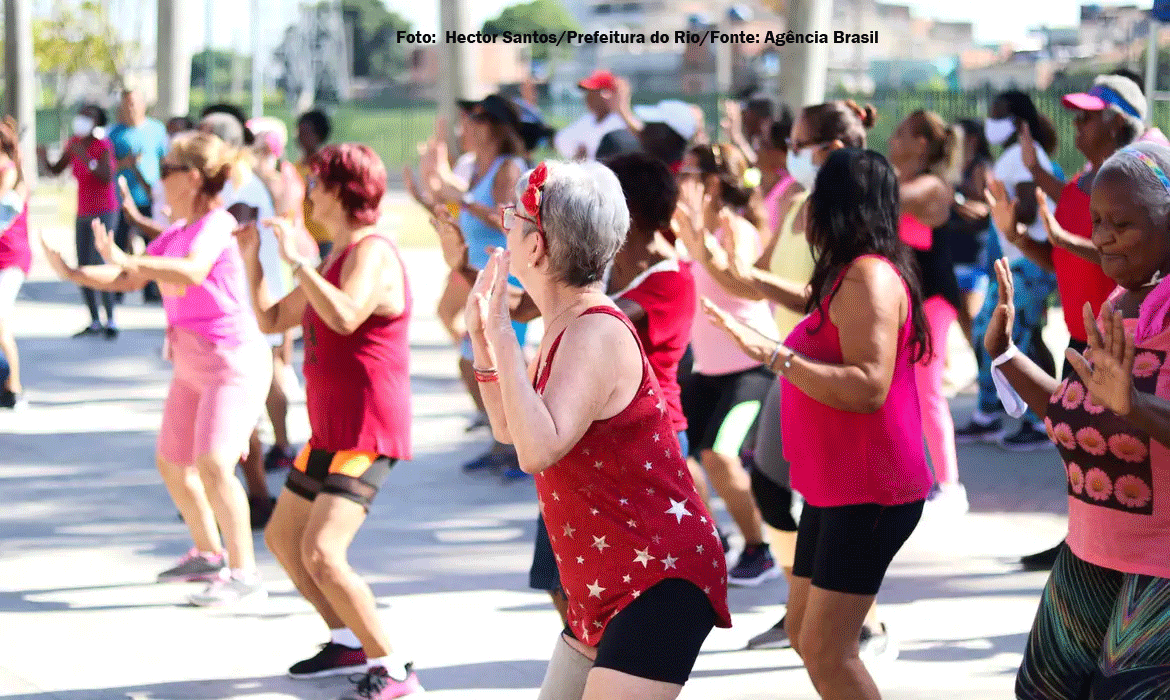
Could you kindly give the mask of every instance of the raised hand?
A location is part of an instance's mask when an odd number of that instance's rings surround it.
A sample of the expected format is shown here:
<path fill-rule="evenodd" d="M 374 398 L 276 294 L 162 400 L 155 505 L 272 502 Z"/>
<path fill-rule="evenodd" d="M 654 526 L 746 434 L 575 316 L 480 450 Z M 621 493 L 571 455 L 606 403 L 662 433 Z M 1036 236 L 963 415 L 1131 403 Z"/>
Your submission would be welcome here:
<path fill-rule="evenodd" d="M 990 208 L 993 222 L 998 230 L 1003 233 L 1006 239 L 1014 245 L 1021 243 L 1026 236 L 1026 232 L 1020 231 L 1017 221 L 1014 203 L 1009 195 L 1003 182 L 993 178 L 989 174 L 985 193 L 985 197 Z"/>
<path fill-rule="evenodd" d="M 1005 257 L 995 261 L 995 269 L 998 286 L 998 302 L 994 310 L 984 337 L 984 345 L 991 359 L 995 359 L 1007 351 L 1011 343 L 1012 332 L 1014 325 L 1014 279 L 1008 262 Z"/>
<path fill-rule="evenodd" d="M 490 294 L 495 285 L 494 277 L 497 266 L 493 264 L 494 254 L 484 269 L 480 271 L 473 286 L 468 295 L 465 307 L 465 323 L 468 333 L 474 337 L 485 338 L 485 329 L 490 312 Z"/>
<path fill-rule="evenodd" d="M 722 102 L 723 116 L 721 120 L 721 127 L 728 138 L 734 138 L 738 136 L 742 136 L 742 112 L 740 104 L 733 100 L 725 100 Z"/>
<path fill-rule="evenodd" d="M 1035 142 L 1030 132 L 1029 124 L 1021 120 L 1018 133 L 1018 141 L 1021 147 L 1021 156 L 1025 167 L 1032 171 L 1038 167 L 1039 161 Z"/>
<path fill-rule="evenodd" d="M 708 297 L 702 297 L 701 304 L 704 312 L 711 323 L 726 332 L 741 348 L 750 358 L 762 363 L 767 363 L 778 344 L 753 328 L 739 321 L 716 305 Z"/>
<path fill-rule="evenodd" d="M 461 230 L 447 208 L 441 205 L 437 205 L 432 208 L 432 215 L 431 222 L 438 235 L 445 262 L 454 270 L 462 269 L 468 264 L 468 246 Z"/>
<path fill-rule="evenodd" d="M 488 267 L 492 269 L 492 286 L 486 312 L 484 330 L 489 346 L 495 351 L 506 339 L 508 335 L 512 335 L 512 343 L 516 342 L 511 322 L 511 296 L 508 289 L 508 280 L 510 273 L 510 253 L 504 248 L 496 248 L 489 260 Z"/>
<path fill-rule="evenodd" d="M 434 203 L 423 196 L 415 180 L 413 172 L 409 165 L 405 165 L 402 172 L 405 185 L 410 196 L 420 205 L 429 210 L 434 206 Z"/>
<path fill-rule="evenodd" d="M 1056 220 L 1049 208 L 1046 194 L 1037 186 L 1035 193 L 1038 205 L 1038 217 L 1043 223 L 1050 244 L 1055 247 L 1066 247 L 1067 242 L 1070 235 Z"/>
<path fill-rule="evenodd" d="M 129 256 L 115 244 L 113 233 L 109 231 L 100 220 L 95 218 L 91 223 L 96 249 L 106 263 L 120 267 L 124 267 L 129 262 Z"/>
<path fill-rule="evenodd" d="M 1084 382 L 1087 389 L 1095 402 L 1121 416 L 1127 415 L 1132 409 L 1135 389 L 1133 383 L 1133 370 L 1135 354 L 1135 342 L 1133 336 L 1125 331 L 1121 312 L 1116 309 L 1107 301 L 1101 312 L 1101 331 L 1098 330 L 1090 305 L 1087 301 L 1082 310 L 1091 358 L 1091 363 L 1081 354 L 1070 348 L 1066 350 L 1066 356 L 1074 369 Z"/>
<path fill-rule="evenodd" d="M 59 251 L 55 248 L 51 247 L 44 238 L 42 233 L 38 231 L 38 237 L 40 240 L 42 249 L 50 266 L 60 279 L 67 281 L 71 280 L 74 269 L 67 264 Z"/>
<path fill-rule="evenodd" d="M 258 256 L 260 245 L 258 230 L 254 222 L 250 222 L 235 229 L 234 234 L 242 255 L 247 259 L 250 259 Z"/>
<path fill-rule="evenodd" d="M 260 223 L 271 228 L 278 242 L 278 250 L 282 259 L 287 263 L 294 266 L 305 264 L 298 249 L 298 238 L 295 225 L 292 221 L 282 218 L 269 218 Z"/>
<path fill-rule="evenodd" d="M 683 242 L 692 257 L 699 258 L 705 255 L 704 244 L 702 238 L 706 232 L 703 223 L 703 215 L 706 209 L 709 199 L 702 184 L 694 180 L 687 180 L 680 183 L 680 191 L 676 211 L 672 221 L 672 227 L 677 235 Z"/>

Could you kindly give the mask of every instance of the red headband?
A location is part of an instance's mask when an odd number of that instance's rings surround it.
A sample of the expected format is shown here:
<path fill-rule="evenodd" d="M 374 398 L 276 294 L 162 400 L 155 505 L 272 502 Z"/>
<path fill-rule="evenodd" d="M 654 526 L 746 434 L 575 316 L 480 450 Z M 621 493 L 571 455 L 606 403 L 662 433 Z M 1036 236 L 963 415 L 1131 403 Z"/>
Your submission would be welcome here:
<path fill-rule="evenodd" d="M 542 200 L 542 191 L 548 175 L 546 164 L 542 162 L 531 173 L 528 180 L 528 185 L 521 199 L 523 205 L 527 213 L 535 218 L 538 228 L 542 229 L 540 212 Z"/>

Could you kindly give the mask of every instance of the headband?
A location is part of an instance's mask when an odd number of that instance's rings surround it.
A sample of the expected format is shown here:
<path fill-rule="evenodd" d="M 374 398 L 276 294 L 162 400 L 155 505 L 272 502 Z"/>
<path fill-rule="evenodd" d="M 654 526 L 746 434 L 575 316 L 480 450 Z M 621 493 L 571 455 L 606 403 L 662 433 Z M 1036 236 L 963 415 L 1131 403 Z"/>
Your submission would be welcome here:
<path fill-rule="evenodd" d="M 1147 154 L 1132 147 L 1127 147 L 1120 150 L 1120 153 L 1124 153 L 1133 156 L 1146 165 L 1161 183 L 1168 193 L 1170 193 L 1170 178 L 1154 159 Z"/>

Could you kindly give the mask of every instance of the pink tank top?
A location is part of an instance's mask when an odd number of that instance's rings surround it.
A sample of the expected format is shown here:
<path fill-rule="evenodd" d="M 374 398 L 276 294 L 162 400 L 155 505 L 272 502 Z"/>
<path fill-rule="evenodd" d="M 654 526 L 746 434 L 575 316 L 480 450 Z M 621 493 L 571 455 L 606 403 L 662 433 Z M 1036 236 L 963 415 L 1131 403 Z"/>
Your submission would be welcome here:
<path fill-rule="evenodd" d="M 899 336 L 893 380 L 884 404 L 874 413 L 856 413 L 832 408 L 812 398 L 782 378 L 782 441 L 785 458 L 791 463 L 791 487 L 803 495 L 808 503 L 819 508 L 870 503 L 893 506 L 924 499 L 934 483 L 923 448 L 921 415 L 914 367 L 911 323 L 909 310 Z M 843 362 L 838 330 L 828 315 L 828 298 L 795 328 L 785 342 L 790 349 L 812 359 L 837 364 Z M 831 288 L 835 292 L 849 267 L 842 271 Z"/>

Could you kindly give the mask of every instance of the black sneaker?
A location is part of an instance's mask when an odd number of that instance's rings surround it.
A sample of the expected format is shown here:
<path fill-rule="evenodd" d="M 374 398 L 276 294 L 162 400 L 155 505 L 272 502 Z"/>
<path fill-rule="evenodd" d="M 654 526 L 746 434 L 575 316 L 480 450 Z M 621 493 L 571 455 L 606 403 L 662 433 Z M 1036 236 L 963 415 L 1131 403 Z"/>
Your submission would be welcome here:
<path fill-rule="evenodd" d="M 1020 562 L 1025 571 L 1050 571 L 1053 567 L 1060 551 L 1064 544 L 1063 540 L 1060 544 L 1047 550 L 1027 556 L 1021 557 Z"/>
<path fill-rule="evenodd" d="M 966 427 L 955 429 L 955 444 L 994 443 L 1000 441 L 1006 433 L 1002 417 L 997 417 L 989 423 L 982 423 L 973 417 Z"/>
<path fill-rule="evenodd" d="M 16 411 L 20 411 L 28 407 L 28 400 L 21 394 L 16 393 L 5 387 L 0 387 L 0 409 L 10 409 Z"/>
<path fill-rule="evenodd" d="M 1036 429 L 1030 422 L 1024 422 L 1015 434 L 1002 439 L 999 444 L 1003 449 L 1014 452 L 1026 452 L 1054 448 L 1053 444 L 1045 431 Z"/>
<path fill-rule="evenodd" d="M 103 327 L 99 324 L 95 323 L 76 333 L 71 337 L 76 338 L 82 338 L 103 335 L 104 331 Z"/>
<path fill-rule="evenodd" d="M 275 498 L 270 497 L 265 499 L 257 499 L 249 498 L 250 519 L 252 530 L 263 530 L 270 519 L 275 507 L 276 502 Z"/>
<path fill-rule="evenodd" d="M 776 564 L 767 544 L 746 546 L 735 565 L 731 569 L 728 574 L 728 584 L 738 586 L 748 586 L 753 587 L 780 576 L 781 570 Z"/>
<path fill-rule="evenodd" d="M 726 534 L 722 530 L 718 530 L 718 534 L 721 544 L 723 551 L 725 555 L 729 553 L 731 549 L 730 541 Z"/>
<path fill-rule="evenodd" d="M 321 645 L 320 651 L 311 658 L 297 662 L 288 669 L 288 675 L 295 679 L 312 679 L 366 671 L 368 664 L 366 655 L 363 649 L 354 649 L 350 647 L 332 642 Z"/>
<path fill-rule="evenodd" d="M 898 647 L 889 634 L 885 623 L 881 623 L 881 631 L 875 631 L 868 626 L 863 626 L 859 640 L 859 657 L 866 660 L 895 660 L 898 655 Z"/>
<path fill-rule="evenodd" d="M 785 628 L 786 617 L 782 617 L 773 627 L 749 640 L 746 648 L 750 650 L 755 649 L 779 649 L 792 647 Z"/>
<path fill-rule="evenodd" d="M 104 330 L 104 337 L 108 340 L 116 340 L 119 334 L 118 328 L 113 326 L 107 326 Z"/>
<path fill-rule="evenodd" d="M 462 470 L 469 473 L 490 470 L 497 470 L 509 466 L 512 456 L 506 453 L 489 450 L 478 457 L 466 463 L 462 466 Z"/>

